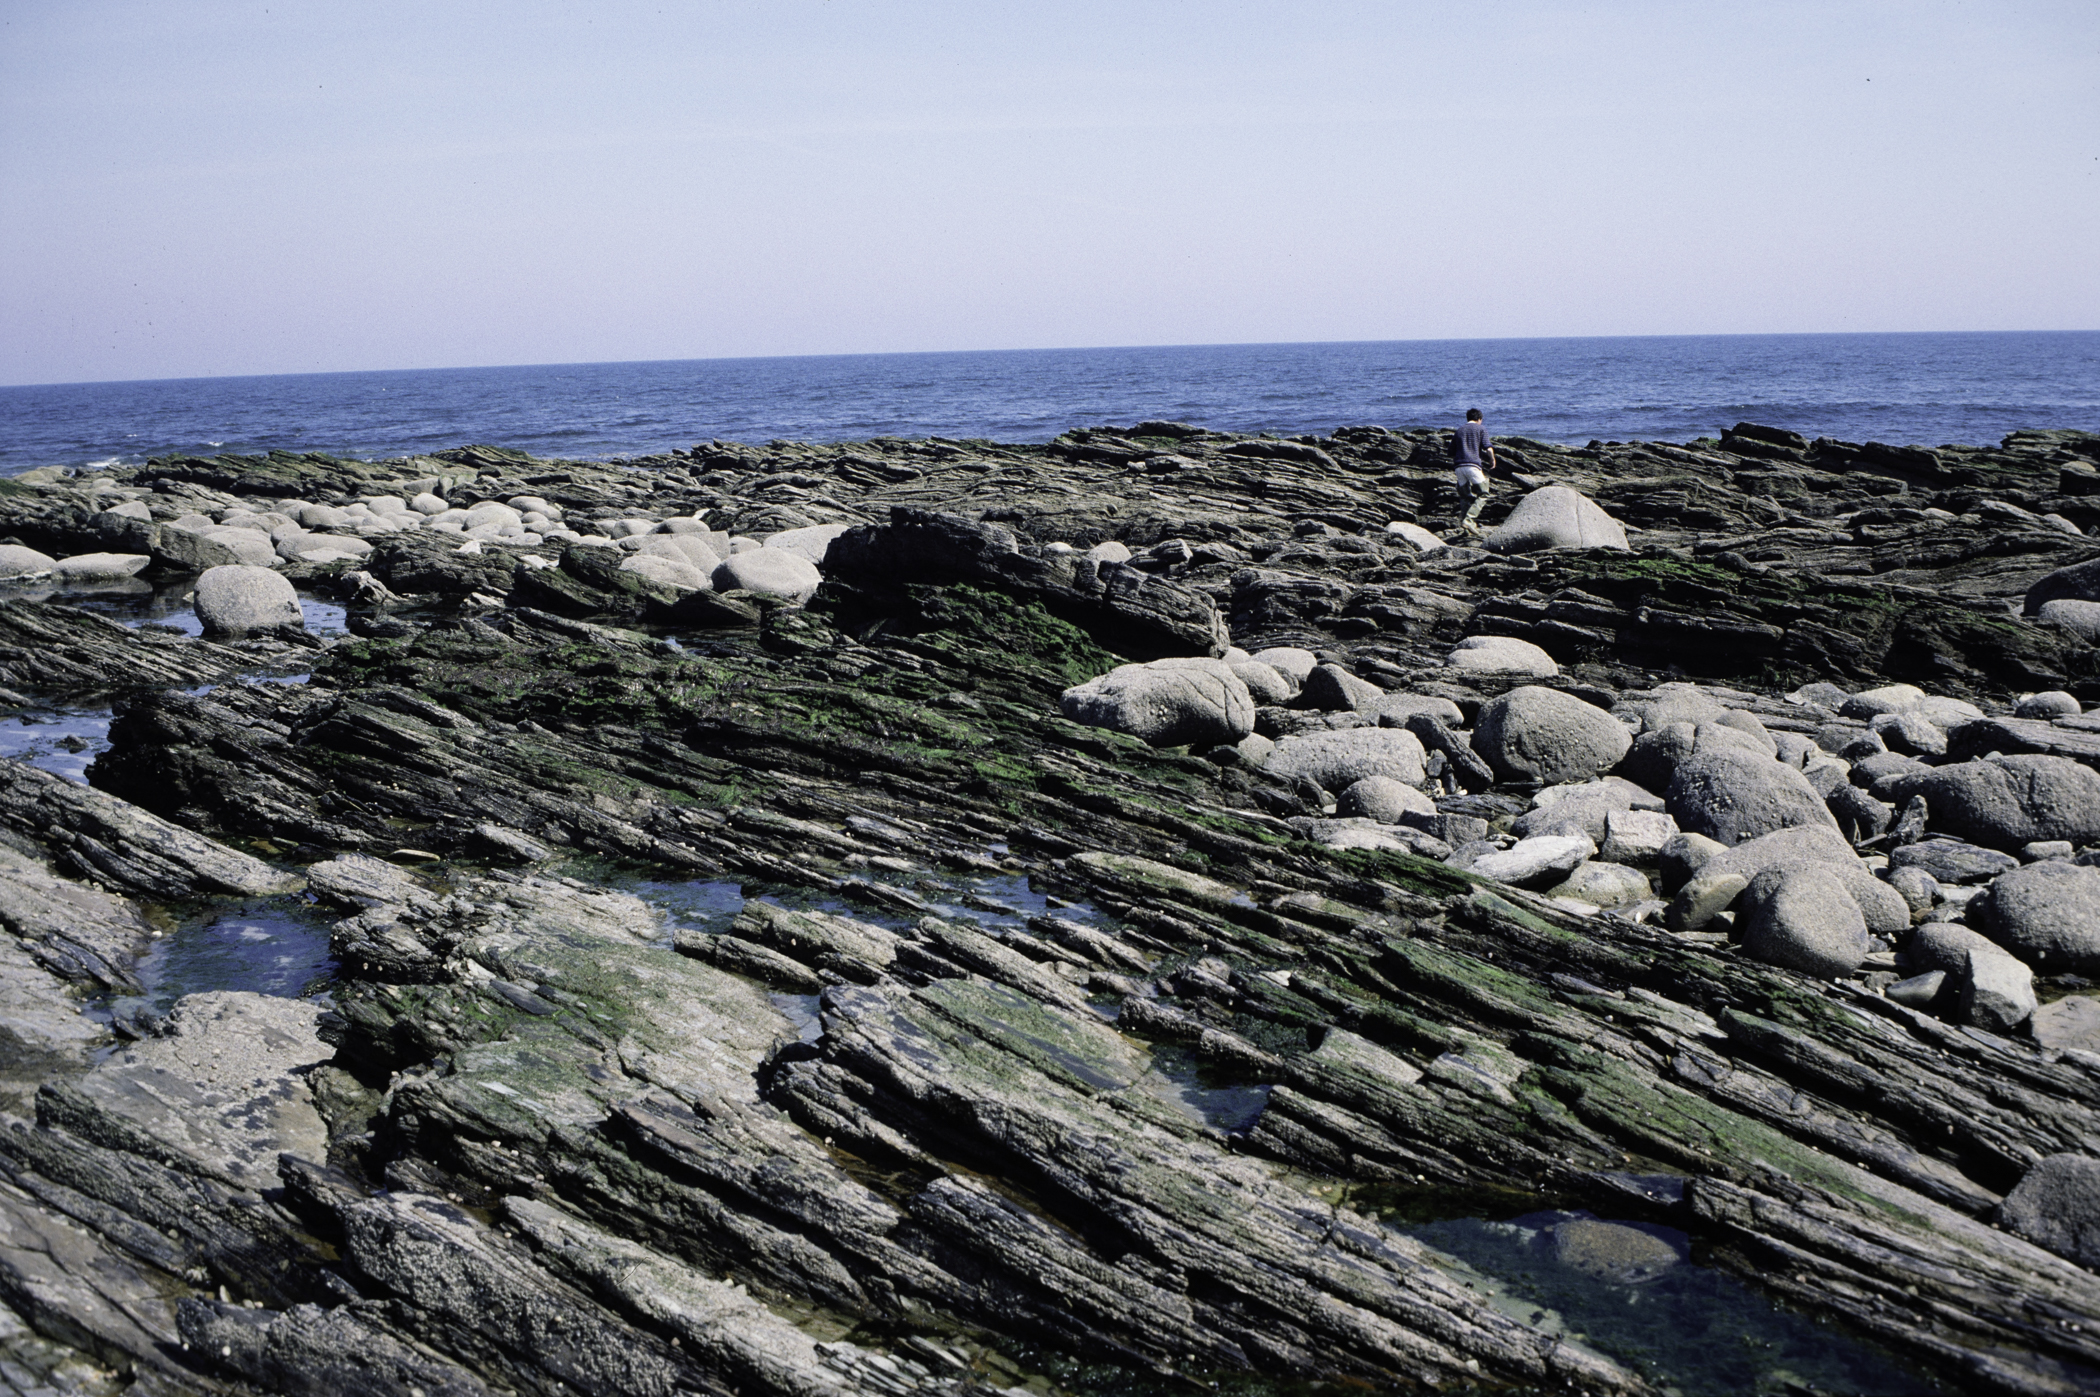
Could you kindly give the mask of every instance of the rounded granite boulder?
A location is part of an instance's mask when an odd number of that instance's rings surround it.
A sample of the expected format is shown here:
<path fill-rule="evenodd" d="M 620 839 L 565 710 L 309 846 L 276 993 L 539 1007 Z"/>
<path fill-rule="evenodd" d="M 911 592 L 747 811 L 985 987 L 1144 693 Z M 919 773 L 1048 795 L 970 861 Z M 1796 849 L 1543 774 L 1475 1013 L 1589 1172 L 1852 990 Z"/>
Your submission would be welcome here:
<path fill-rule="evenodd" d="M 1290 685 L 1292 694 L 1297 692 L 1320 661 L 1312 651 L 1300 647 L 1280 646 L 1263 649 L 1250 656 L 1251 660 L 1270 666 L 1281 674 Z"/>
<path fill-rule="evenodd" d="M 2044 609 L 2051 602 L 2061 600 L 2088 603 L 2100 602 L 2100 558 L 2061 568 L 2046 574 L 2030 586 L 2023 599 L 2023 612 L 2028 615 L 2047 614 Z"/>
<path fill-rule="evenodd" d="M 1224 660 L 1178 658 L 1121 666 L 1062 692 L 1060 708 L 1073 721 L 1131 734 L 1157 747 L 1192 745 L 1205 748 L 1236 743 L 1252 733 L 1255 705 L 1246 685 Z"/>
<path fill-rule="evenodd" d="M 1502 780 L 1535 781 L 1547 785 L 1587 781 L 1619 764 L 1633 741 L 1627 726 L 1609 713 L 1570 694 L 1526 684 L 1482 705 L 1470 744 Z"/>
<path fill-rule="evenodd" d="M 1484 673 L 1510 673 L 1540 677 L 1552 677 L 1559 674 L 1559 665 L 1543 648 L 1518 638 L 1506 636 L 1473 636 L 1461 641 L 1447 656 L 1446 665 L 1459 670 Z"/>
<path fill-rule="evenodd" d="M 10 579 L 39 577 L 53 572 L 57 560 L 37 550 L 17 544 L 0 544 L 0 579 Z"/>
<path fill-rule="evenodd" d="M 1990 938 L 2010 953 L 2049 974 L 2100 972 L 2100 870 L 2060 860 L 2046 860 L 2011 870 L 1993 879 L 1980 902 L 1981 922 Z"/>
<path fill-rule="evenodd" d="M 674 588 L 683 593 L 709 590 L 710 577 L 684 558 L 637 552 L 626 557 L 619 566 L 619 571 L 633 573 Z"/>
<path fill-rule="evenodd" d="M 1388 824 L 1399 822 L 1408 813 L 1431 816 L 1438 812 L 1434 801 L 1421 790 L 1387 776 L 1373 775 L 1357 781 L 1337 794 L 1336 812 L 1339 817 L 1366 817 Z"/>
<path fill-rule="evenodd" d="M 201 574 L 195 588 L 195 609 L 207 637 L 232 638 L 273 632 L 286 628 L 304 629 L 304 618 L 294 585 L 281 574 L 269 568 L 244 564 L 215 565 Z"/>
<path fill-rule="evenodd" d="M 1935 831 L 1953 834 L 1987 847 L 2011 851 L 2033 842 L 2066 840 L 2080 847 L 2100 840 L 2100 773 L 2069 758 L 2039 754 L 1995 755 L 1980 760 L 1895 772 L 1875 782 L 1874 796 L 1901 807 L 1915 795 L 1925 798 Z"/>
<path fill-rule="evenodd" d="M 1731 746 L 1697 750 L 1678 764 L 1665 793 L 1666 808 L 1682 830 L 1703 834 L 1730 846 L 1789 827 L 1819 825 L 1835 829 L 1837 823 L 1804 773 L 1760 753 Z"/>
<path fill-rule="evenodd" d="M 843 523 L 831 523 L 794 528 L 769 535 L 763 540 L 765 547 L 790 552 L 802 557 L 813 565 L 821 566 L 832 541 L 853 526 Z"/>
<path fill-rule="evenodd" d="M 2048 719 L 2082 714 L 2082 706 L 2076 697 L 2064 690 L 2049 690 L 2026 695 L 2015 704 L 2014 715 L 2019 718 Z"/>
<path fill-rule="evenodd" d="M 1500 552 L 1529 552 L 1553 549 L 1601 548 L 1627 550 L 1629 545 L 1624 527 L 1586 496 L 1568 486 L 1545 486 L 1525 495 L 1505 521 L 1485 537 L 1486 547 Z"/>
<path fill-rule="evenodd" d="M 710 544 L 705 534 L 687 533 L 658 533 L 640 536 L 631 552 L 637 556 L 658 556 L 682 562 L 699 571 L 705 583 L 724 560 Z"/>
<path fill-rule="evenodd" d="M 1266 769 L 1286 782 L 1303 778 L 1328 791 L 1340 792 L 1369 776 L 1385 776 L 1407 786 L 1418 786 L 1425 780 L 1425 750 L 1415 734 L 1400 728 L 1360 727 L 1291 735 L 1279 741 Z"/>
<path fill-rule="evenodd" d="M 1299 696 L 1300 706 L 1326 712 L 1351 712 L 1370 711 L 1385 691 L 1336 664 L 1326 663 L 1316 666 L 1305 679 Z"/>
<path fill-rule="evenodd" d="M 2064 598 L 2047 601 L 2040 606 L 2035 614 L 2039 621 L 2054 626 L 2087 644 L 2100 643 L 2100 601 Z"/>
<path fill-rule="evenodd" d="M 783 550 L 758 547 L 746 551 L 735 552 L 715 569 L 711 580 L 716 591 L 745 590 L 780 597 L 796 602 L 807 601 L 823 583 L 823 574 L 807 558 Z"/>
<path fill-rule="evenodd" d="M 1860 909 L 1834 871 L 1813 863 L 1767 870 L 1752 878 L 1743 894 L 1738 923 L 1744 950 L 1755 959 L 1822 977 L 1846 975 L 1861 964 L 1870 949 L 1868 929 Z"/>
<path fill-rule="evenodd" d="M 1287 703 L 1298 693 L 1298 684 L 1272 665 L 1252 658 L 1238 659 L 1228 656 L 1225 662 L 1247 687 L 1257 706 L 1279 706 Z"/>

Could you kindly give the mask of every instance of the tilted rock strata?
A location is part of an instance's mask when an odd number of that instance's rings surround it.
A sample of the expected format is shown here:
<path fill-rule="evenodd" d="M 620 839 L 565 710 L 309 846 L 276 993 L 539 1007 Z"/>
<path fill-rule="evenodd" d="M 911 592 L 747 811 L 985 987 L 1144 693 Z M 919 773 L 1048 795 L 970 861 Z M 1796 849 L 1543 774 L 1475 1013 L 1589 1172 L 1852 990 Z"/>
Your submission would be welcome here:
<path fill-rule="evenodd" d="M 1604 1214 L 1684 1227 L 1745 1276 L 1984 1391 L 2078 1391 L 2100 1367 L 2100 1294 L 2078 1240 L 2027 1221 L 2072 1159 L 2099 1155 L 2100 1056 L 1959 1026 L 1962 1006 L 1877 994 L 1897 969 L 1827 980 L 1744 956 L 1723 929 L 1786 901 L 1790 868 L 1887 940 L 1996 954 L 1896 924 L 1926 917 L 1986 941 L 1998 880 L 2077 855 L 1948 839 L 1918 774 L 2027 755 L 2091 767 L 2100 747 L 2074 716 L 2012 717 L 2025 689 L 2095 697 L 2085 642 L 2011 615 L 2028 586 L 2093 547 L 2047 519 L 2092 523 L 2085 438 L 2016 438 L 2001 451 L 1917 453 L 1737 436 L 1720 446 L 1508 447 L 1527 477 L 1573 485 L 1632 528 L 1631 552 L 1420 550 L 1384 524 L 1446 509 L 1436 437 L 1356 429 L 1316 443 L 1243 441 L 1152 423 L 1026 449 L 943 443 L 701 449 L 623 472 L 475 448 L 386 467 L 287 456 L 160 463 L 152 504 L 255 513 L 305 494 L 517 510 L 536 499 L 609 541 L 458 550 L 408 530 L 302 576 L 364 598 L 305 686 L 114 683 L 122 657 L 217 652 L 152 636 L 95 639 L 66 607 L 15 602 L 18 623 L 83 637 L 71 675 L 22 660 L 10 687 L 118 693 L 112 744 L 80 797 L 18 772 L 0 827 L 41 865 L 95 877 L 155 897 L 234 886 L 251 851 L 292 851 L 339 914 L 329 1062 L 272 1076 L 324 1123 L 323 1158 L 282 1160 L 270 1203 L 218 1126 L 184 1140 L 166 1108 L 62 1073 L 0 1138 L 0 1208 L 23 1245 L 0 1249 L 0 1298 L 65 1342 L 199 1388 L 232 1376 L 264 1386 L 839 1392 L 1002 1387 L 1001 1345 L 1023 1341 L 1146 1367 L 1641 1389 L 1643 1378 L 1498 1313 L 1331 1186 L 1406 1181 L 1551 1192 Z M 1187 752 L 1064 717 L 1063 691 L 1161 652 L 1264 665 L 1253 737 Z M 809 606 L 668 585 L 620 565 L 699 509 L 723 544 L 837 523 Z M 1474 750 L 1481 709 L 1526 684 L 1556 689 L 1604 744 L 1549 799 Z M 702 927 L 532 865 L 552 850 L 795 895 Z M 1793 773 L 1777 830 L 1675 807 L 1743 849 L 1682 831 L 1666 804 L 1677 772 L 1725 758 Z M 1224 1130 L 1160 1087 L 1168 1050 L 1268 1092 L 1253 1123 Z M 1535 894 L 1468 875 L 1518 821 L 1584 859 Z M 71 549 L 76 483 L 0 498 L 23 542 Z M 1530 641 L 1561 674 L 1477 673 L 1443 663 L 1466 636 Z M 947 913 L 1010 877 L 1100 916 Z M 1446 863 L 1341 837 L 1354 820 L 1451 850 Z M 790 1323 L 813 1308 L 870 1326 L 841 1345 Z M 1654 878 L 1653 907 L 1603 915 L 1563 896 L 1632 896 Z M 453 862 L 424 876 L 380 860 L 408 842 Z M 1968 972 L 1982 1014 L 2019 986 Z M 768 991 L 817 997 L 807 1030 Z"/>

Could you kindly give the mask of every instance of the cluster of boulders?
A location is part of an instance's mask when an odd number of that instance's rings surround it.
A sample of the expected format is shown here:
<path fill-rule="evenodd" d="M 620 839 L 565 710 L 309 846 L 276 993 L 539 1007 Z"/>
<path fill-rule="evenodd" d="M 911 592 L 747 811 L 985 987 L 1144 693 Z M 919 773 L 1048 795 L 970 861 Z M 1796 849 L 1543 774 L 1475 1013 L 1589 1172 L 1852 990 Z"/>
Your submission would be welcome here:
<path fill-rule="evenodd" d="M 818 565 L 844 524 L 804 526 L 753 538 L 710 529 L 700 517 L 635 514 L 570 522 L 562 506 L 528 494 L 455 506 L 436 493 L 440 479 L 407 482 L 410 494 L 367 495 L 337 504 L 282 500 L 221 508 L 215 514 L 187 513 L 157 521 L 147 502 L 129 497 L 90 516 L 88 528 L 127 552 L 101 551 L 55 557 L 21 544 L 0 544 L 0 583 L 52 582 L 74 586 L 134 579 L 150 571 L 198 573 L 195 607 L 206 633 L 220 638 L 267 634 L 303 626 L 295 589 L 278 569 L 362 568 L 378 545 L 395 535 L 418 534 L 456 541 L 456 552 L 473 555 L 487 548 L 514 550 L 520 567 L 541 569 L 555 564 L 542 547 L 602 549 L 625 555 L 614 567 L 679 594 L 738 590 L 803 602 L 823 581 Z"/>
<path fill-rule="evenodd" d="M 1484 700 L 1429 673 L 1418 688 L 1387 688 L 1299 647 L 1122 665 L 1063 693 L 1065 716 L 1166 746 L 1187 746 L 1222 764 L 1256 766 L 1296 788 L 1296 832 L 1329 847 L 1404 850 L 1591 910 L 1660 923 L 1683 935 L 1735 941 L 1753 958 L 1823 977 L 1863 975 L 1891 997 L 1998 1033 L 2018 1029 L 2037 1012 L 2033 974 L 2100 974 L 2100 773 L 2068 755 L 1988 750 L 2004 733 L 1977 705 L 1898 684 L 1852 693 L 1818 682 L 1775 701 L 1686 682 L 1621 694 L 1520 683 Z M 1554 676 L 1558 667 L 1540 647 L 1509 637 L 1474 637 L 1446 658 L 1452 678 Z M 2066 692 L 2024 697 L 2014 721 L 2079 721 L 2080 704 Z"/>

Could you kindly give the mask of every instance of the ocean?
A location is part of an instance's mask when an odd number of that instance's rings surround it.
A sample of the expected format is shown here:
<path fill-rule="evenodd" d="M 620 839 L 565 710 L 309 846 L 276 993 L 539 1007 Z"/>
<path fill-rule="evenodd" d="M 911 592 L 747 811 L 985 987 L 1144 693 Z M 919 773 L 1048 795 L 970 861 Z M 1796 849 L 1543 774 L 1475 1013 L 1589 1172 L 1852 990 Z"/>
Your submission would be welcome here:
<path fill-rule="evenodd" d="M 133 464 L 161 454 L 296 450 L 378 459 L 480 442 L 570 459 L 602 460 L 682 448 L 704 440 L 850 440 L 887 436 L 1041 442 L 1073 427 L 1176 419 L 1215 429 L 1298 435 L 1350 425 L 1450 426 L 1477 405 L 1494 433 L 1559 441 L 1696 439 L 1748 420 L 1846 440 L 1928 445 L 1994 443 L 2016 428 L 2100 428 L 2100 332 L 1774 335 L 1365 342 L 919 353 L 412 370 L 0 387 L 0 475 L 51 465 Z"/>

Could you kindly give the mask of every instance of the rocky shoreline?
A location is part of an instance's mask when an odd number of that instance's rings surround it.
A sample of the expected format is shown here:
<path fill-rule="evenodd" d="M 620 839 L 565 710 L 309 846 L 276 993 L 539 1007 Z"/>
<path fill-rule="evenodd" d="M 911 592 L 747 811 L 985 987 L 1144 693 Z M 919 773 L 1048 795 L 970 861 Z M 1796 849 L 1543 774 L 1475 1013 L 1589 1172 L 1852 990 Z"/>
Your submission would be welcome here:
<path fill-rule="evenodd" d="M 1223 1382 L 1646 1393 L 1683 1378 L 1602 1348 L 1387 1218 L 1559 1212 L 1540 1246 L 1627 1295 L 1693 1259 L 1880 1345 L 1919 1390 L 2068 1394 L 2100 1384 L 2100 721 L 2100 435 L 2018 432 L 1997 448 L 1892 449 L 1744 424 L 1717 442 L 1560 445 L 1508 438 L 1486 546 L 1454 546 L 1444 433 L 1360 428 L 1286 441 L 1154 423 L 1073 431 L 1042 447 L 954 441 L 730 444 L 599 466 L 476 446 L 402 461 L 216 456 L 0 483 L 0 702 L 16 713 L 104 701 L 113 716 L 86 786 L 0 760 L 0 1375 L 17 1390 L 160 1393 L 1166 1391 Z M 312 907 L 334 921 L 326 1002 L 222 990 L 141 1007 L 140 957 L 180 918 L 233 897 Z M 205 636 L 115 622 L 93 607 L 155 589 L 191 592 Z M 300 596 L 343 605 L 350 635 L 311 634 Z"/>

